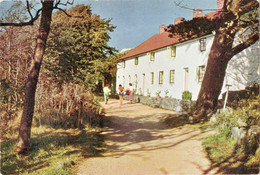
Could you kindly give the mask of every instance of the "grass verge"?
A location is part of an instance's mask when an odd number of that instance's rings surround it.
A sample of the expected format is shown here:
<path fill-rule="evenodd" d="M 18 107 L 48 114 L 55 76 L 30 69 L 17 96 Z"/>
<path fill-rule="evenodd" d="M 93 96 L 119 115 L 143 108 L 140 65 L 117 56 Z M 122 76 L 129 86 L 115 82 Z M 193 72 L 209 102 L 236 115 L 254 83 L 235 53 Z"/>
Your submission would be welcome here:
<path fill-rule="evenodd" d="M 214 170 L 218 174 L 258 174 L 260 166 L 260 147 L 254 155 L 250 153 L 246 147 L 242 144 L 236 143 L 236 141 L 231 138 L 231 132 L 229 128 L 221 129 L 217 133 L 217 129 L 212 127 L 209 122 L 200 123 L 194 124 L 188 124 L 187 116 L 183 115 L 178 116 L 170 116 L 166 118 L 164 122 L 171 128 L 178 127 L 187 127 L 196 130 L 200 129 L 203 133 L 208 131 L 215 130 L 217 134 L 211 135 L 206 137 L 202 140 L 204 149 L 206 153 L 208 158 L 211 162 L 210 168 L 203 173 L 207 174 Z"/>
<path fill-rule="evenodd" d="M 248 152 L 245 147 L 241 144 L 236 143 L 231 137 L 230 135 L 230 131 L 227 127 L 226 129 L 222 130 L 219 134 L 210 136 L 205 138 L 203 141 L 203 145 L 207 153 L 209 159 L 211 160 L 212 164 L 210 169 L 209 170 L 213 169 L 217 167 L 218 169 L 217 173 L 226 174 L 258 174 L 259 172 L 259 166 L 260 162 L 258 153 L 254 155 L 248 153 Z"/>
<path fill-rule="evenodd" d="M 103 144 L 103 138 L 100 134 L 100 129 L 81 130 L 75 129 L 56 129 L 44 127 L 32 128 L 31 146 L 30 155 L 24 156 L 20 156 L 16 155 L 15 150 L 16 139 L 5 140 L 1 144 L 1 174 L 28 174 L 32 175 L 36 174 L 47 175 L 65 175 L 72 174 L 72 170 L 75 165 L 75 162 L 80 162 L 80 160 L 88 157 L 97 156 L 104 151 Z"/>

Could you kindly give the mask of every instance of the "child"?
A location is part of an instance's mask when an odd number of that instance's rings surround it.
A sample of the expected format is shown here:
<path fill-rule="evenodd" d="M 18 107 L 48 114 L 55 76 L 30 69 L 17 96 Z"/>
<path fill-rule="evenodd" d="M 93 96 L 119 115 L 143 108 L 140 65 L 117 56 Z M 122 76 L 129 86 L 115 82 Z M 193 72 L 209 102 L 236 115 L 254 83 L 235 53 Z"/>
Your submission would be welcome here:
<path fill-rule="evenodd" d="M 118 87 L 119 93 L 120 105 L 124 104 L 123 103 L 124 87 L 123 88 L 121 84 L 119 84 L 119 89 Z"/>
<path fill-rule="evenodd" d="M 111 90 L 109 88 L 109 84 L 105 84 L 107 85 L 103 88 L 104 96 L 104 100 L 106 105 L 107 104 L 109 99 L 109 97 Z"/>

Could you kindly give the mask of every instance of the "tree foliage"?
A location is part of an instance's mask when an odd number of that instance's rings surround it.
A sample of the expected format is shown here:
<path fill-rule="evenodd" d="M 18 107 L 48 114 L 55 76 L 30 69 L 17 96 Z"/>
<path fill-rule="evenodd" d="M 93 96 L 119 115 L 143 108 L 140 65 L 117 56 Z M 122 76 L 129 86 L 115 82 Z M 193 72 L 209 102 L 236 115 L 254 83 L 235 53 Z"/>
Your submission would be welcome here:
<path fill-rule="evenodd" d="M 212 17 L 207 16 L 197 18 L 193 18 L 192 20 L 183 21 L 183 22 L 176 25 L 170 25 L 168 26 L 170 33 L 177 34 L 182 36 L 182 39 L 185 39 L 210 34 L 213 32 L 224 30 L 228 30 L 231 38 L 231 34 L 239 34 L 241 37 L 242 33 L 245 37 L 245 32 L 247 36 L 257 34 L 259 25 L 259 13 L 258 9 L 259 3 L 255 0 L 233 0 L 231 1 L 226 1 L 224 9 L 218 9 Z"/>
<path fill-rule="evenodd" d="M 74 16 L 72 18 L 60 11 L 54 14 L 51 27 L 52 29 L 49 36 L 48 42 L 48 46 L 46 50 L 44 65 L 45 73 L 61 82 L 71 82 L 81 84 L 93 91 L 97 86 L 98 82 L 104 81 L 105 77 L 101 69 L 99 69 L 103 64 L 107 62 L 107 58 L 113 54 L 115 49 L 107 45 L 110 38 L 109 32 L 113 32 L 115 26 L 110 25 L 111 19 L 102 19 L 97 15 L 92 14 L 90 6 L 79 5 L 70 9 L 66 13 Z"/>
<path fill-rule="evenodd" d="M 45 70 L 49 75 L 63 82 L 66 81 L 74 83 L 86 85 L 86 80 L 94 80 L 98 74 L 92 79 L 90 78 L 96 70 L 92 68 L 96 65 L 92 62 L 103 63 L 115 50 L 107 45 L 109 38 L 109 32 L 113 31 L 114 27 L 108 23 L 112 20 L 99 19 L 101 17 L 91 14 L 90 6 L 77 6 L 71 14 L 58 6 L 71 4 L 70 0 L 64 3 L 60 0 L 47 0 L 41 1 L 42 8 L 37 9 L 34 13 L 30 12 L 34 9 L 32 3 L 27 0 L 24 7 L 22 1 L 18 2 L 9 11 L 12 15 L 6 18 L 0 18 L 0 26 L 5 27 L 1 34 L 1 41 L 0 53 L 2 57 L 0 70 L 3 75 L 3 79 L 1 76 L 1 103 L 6 102 L 10 105 L 13 97 L 17 90 L 12 90 L 17 87 L 21 88 L 20 94 L 16 99 L 22 102 L 23 108 L 16 148 L 17 154 L 27 154 L 30 147 L 31 130 L 35 104 L 37 105 L 36 111 L 42 113 L 42 108 L 39 104 L 39 98 L 35 98 L 35 95 L 41 67 L 47 44 L 46 44 L 52 21 L 52 13 L 55 8 L 61 11 L 56 14 L 58 17 L 53 26 L 53 32 L 49 41 L 50 46 L 47 50 L 48 52 Z M 59 109 L 65 106 L 74 108 L 72 99 L 68 105 L 68 99 L 57 105 Z M 47 90 L 41 86 L 39 95 L 48 98 L 46 94 Z M 79 100 L 80 103 L 85 100 L 92 100 L 81 96 Z M 68 98 L 78 98 L 79 94 L 75 93 Z M 62 87 L 74 87 L 73 84 L 67 83 Z M 50 78 L 42 80 L 50 85 Z M 27 14 L 23 16 L 21 11 L 26 10 Z M 31 26 L 37 23 L 36 27 L 25 27 Z M 29 74 L 22 78 L 21 74 Z M 1 116 L 3 113 L 2 104 L 1 106 Z M 57 76 L 53 70 L 58 70 Z M 76 85 L 76 88 L 85 89 Z M 54 85 L 61 87 L 59 83 Z M 78 116 L 82 116 L 78 110 Z M 18 27 L 24 28 L 13 28 L 13 26 Z M 91 113 L 95 110 L 91 108 Z M 13 84 L 13 80 L 18 80 L 14 83 Z M 77 121 L 81 122 L 81 119 Z"/>

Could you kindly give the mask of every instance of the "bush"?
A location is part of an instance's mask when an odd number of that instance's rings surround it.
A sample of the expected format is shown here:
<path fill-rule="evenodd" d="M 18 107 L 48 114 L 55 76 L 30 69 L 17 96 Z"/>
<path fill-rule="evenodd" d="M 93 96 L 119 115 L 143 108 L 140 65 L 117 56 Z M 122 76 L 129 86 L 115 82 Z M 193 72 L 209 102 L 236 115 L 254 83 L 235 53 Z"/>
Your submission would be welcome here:
<path fill-rule="evenodd" d="M 102 108 L 99 104 L 98 100 L 94 96 L 94 95 L 83 87 L 79 85 L 70 83 L 64 84 L 61 86 L 54 84 L 50 87 L 46 87 L 40 83 L 37 90 L 36 97 L 35 112 L 34 121 L 34 125 L 38 126 L 41 125 L 46 125 L 51 126 L 55 128 L 79 128 L 86 124 L 89 126 L 100 125 L 102 121 L 101 118 L 103 113 Z"/>
<path fill-rule="evenodd" d="M 259 100 L 260 96 L 258 95 L 256 96 L 252 96 L 248 99 L 244 99 L 239 101 L 235 106 L 233 103 L 233 108 L 234 108 L 233 112 L 228 111 L 224 111 L 220 113 L 216 114 L 216 121 L 215 125 L 220 126 L 223 128 L 227 128 L 231 129 L 236 126 L 240 126 L 239 125 L 238 121 L 246 123 L 247 126 L 258 125 L 258 121 L 259 121 L 260 112 L 258 108 L 260 104 Z"/>
<path fill-rule="evenodd" d="M 184 91 L 182 94 L 182 100 L 191 100 L 192 98 L 192 93 L 188 91 Z"/>
<path fill-rule="evenodd" d="M 234 109 L 227 110 L 219 113 L 215 115 L 216 119 L 215 120 L 214 125 L 220 129 L 220 134 L 208 137 L 204 142 L 204 144 L 211 160 L 217 165 L 224 174 L 259 173 L 259 154 L 259 137 L 257 134 L 252 132 L 252 128 L 259 128 L 259 120 L 260 112 L 258 108 L 260 104 L 259 100 L 260 96 L 252 94 L 248 99 L 241 100 L 234 105 Z M 241 139 L 236 142 L 235 140 L 231 138 L 232 133 L 231 132 L 233 127 L 236 127 L 245 130 L 245 135 Z M 228 166 L 223 162 L 227 162 L 229 164 Z"/>

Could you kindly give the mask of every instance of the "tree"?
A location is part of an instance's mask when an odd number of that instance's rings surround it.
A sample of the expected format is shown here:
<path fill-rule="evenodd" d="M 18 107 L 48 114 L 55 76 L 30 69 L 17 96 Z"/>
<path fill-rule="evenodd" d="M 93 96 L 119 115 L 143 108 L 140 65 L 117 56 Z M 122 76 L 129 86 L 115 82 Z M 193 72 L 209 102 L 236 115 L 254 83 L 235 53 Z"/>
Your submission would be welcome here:
<path fill-rule="evenodd" d="M 102 76 L 100 77 L 103 83 L 103 87 L 104 85 L 105 84 L 112 84 L 111 87 L 112 94 L 113 96 L 116 92 L 116 79 L 117 65 L 120 61 L 120 58 L 124 56 L 127 52 L 119 52 L 107 58 L 105 61 L 101 60 L 95 60 L 96 69 L 99 71 Z M 103 88 L 101 87 L 102 88 L 98 87 L 100 88 L 98 92 L 103 92 Z"/>
<path fill-rule="evenodd" d="M 38 33 L 36 40 L 36 45 L 34 50 L 34 54 L 31 62 L 31 66 L 29 70 L 28 78 L 26 84 L 24 104 L 22 116 L 20 124 L 19 133 L 17 141 L 17 154 L 25 154 L 29 151 L 30 145 L 30 141 L 32 121 L 33 117 L 35 100 L 35 95 L 39 74 L 46 45 L 51 23 L 53 9 L 57 9 L 62 10 L 57 6 L 61 4 L 61 0 L 56 0 L 54 4 L 54 0 L 47 0 L 41 1 L 42 5 L 41 9 L 37 10 L 34 16 L 31 12 L 31 6 L 28 0 L 26 2 L 26 9 L 30 17 L 30 20 L 26 22 L 23 21 L 23 19 L 18 19 L 18 23 L 17 20 L 9 22 L 0 22 L 0 26 L 20 26 L 33 25 L 36 20 L 41 16 Z M 70 2 L 68 0 L 66 4 Z"/>
<path fill-rule="evenodd" d="M 100 64 L 107 62 L 107 58 L 115 52 L 115 49 L 107 45 L 110 38 L 109 32 L 113 32 L 115 26 L 110 24 L 111 20 L 102 19 L 97 15 L 92 14 L 90 6 L 79 5 L 68 10 L 66 14 L 72 14 L 78 18 L 72 18 L 60 11 L 54 14 L 51 28 L 53 29 L 50 33 L 48 40 L 48 44 L 44 61 L 44 71 L 50 76 L 61 82 L 63 81 L 76 83 L 83 85 L 90 90 L 95 91 L 100 82 L 104 81 L 104 76 L 98 68 Z"/>
<path fill-rule="evenodd" d="M 0 65 L 0 73 L 1 75 L 0 80 L 5 83 L 9 85 L 9 90 L 13 93 L 5 94 L 8 96 L 8 100 L 2 101 L 1 104 L 1 108 L 7 107 L 7 108 L 0 110 L 8 113 L 16 109 L 20 107 L 21 103 L 20 99 L 24 99 L 23 98 L 24 83 L 27 77 L 23 76 L 28 74 L 28 68 L 30 63 L 30 59 L 33 55 L 33 50 L 34 44 L 32 36 L 35 32 L 34 28 L 30 26 L 27 26 L 22 28 L 12 27 L 6 28 L 3 33 L 1 37 L 0 44 L 0 58 L 1 56 Z"/>
<path fill-rule="evenodd" d="M 259 33 L 258 28 L 259 22 L 258 18 L 259 2 L 256 0 L 223 0 L 223 8 L 215 14 L 219 16 L 213 19 L 205 18 L 196 18 L 190 21 L 186 21 L 175 26 L 170 24 L 170 31 L 174 34 L 180 34 L 186 39 L 195 36 L 199 36 L 211 33 L 213 31 L 215 32 L 215 36 L 213 42 L 208 59 L 206 70 L 198 97 L 194 106 L 189 114 L 191 123 L 198 122 L 202 120 L 206 120 L 210 118 L 212 114 L 216 111 L 218 103 L 218 97 L 222 88 L 227 66 L 232 57 L 255 43 L 259 38 Z M 234 43 L 235 39 L 241 32 L 244 37 L 238 44 Z"/>

